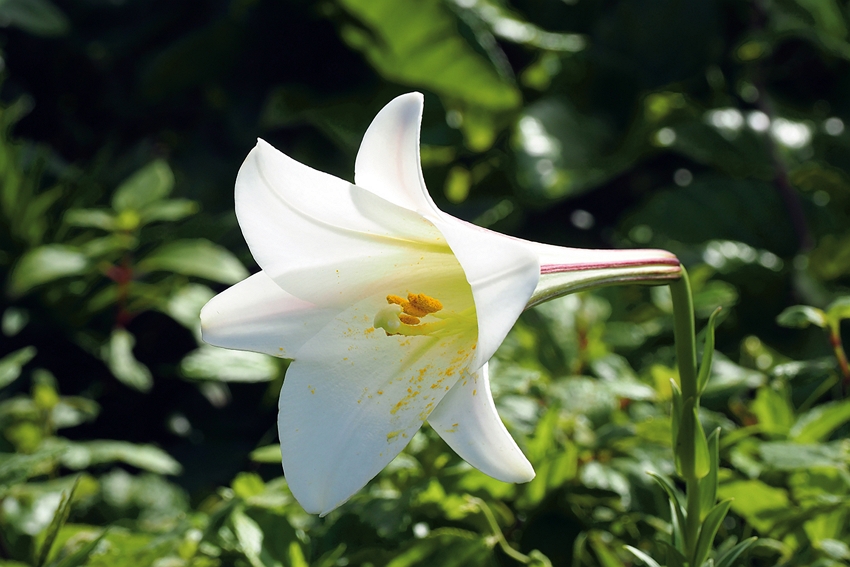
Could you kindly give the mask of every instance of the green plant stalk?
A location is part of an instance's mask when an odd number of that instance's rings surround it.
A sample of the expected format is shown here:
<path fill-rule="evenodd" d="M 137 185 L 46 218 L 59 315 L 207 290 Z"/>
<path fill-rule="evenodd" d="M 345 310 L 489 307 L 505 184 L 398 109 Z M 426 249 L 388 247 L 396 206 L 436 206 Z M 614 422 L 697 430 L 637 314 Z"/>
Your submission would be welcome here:
<path fill-rule="evenodd" d="M 695 319 L 690 285 L 686 269 L 682 267 L 681 278 L 670 283 L 674 315 L 674 335 L 682 396 L 683 400 L 694 399 L 698 408 L 697 367 L 696 352 Z M 701 525 L 699 480 L 693 472 L 694 467 L 692 462 L 690 466 L 684 467 L 686 471 L 691 471 L 684 480 L 686 485 L 687 513 L 684 539 L 688 558 L 692 566 Z M 673 439 L 674 451 L 677 439 Z M 695 452 L 691 451 L 691 459 Z"/>
<path fill-rule="evenodd" d="M 829 341 L 839 365 L 842 375 L 845 388 L 850 384 L 850 365 L 848 362 L 847 356 L 844 350 L 840 333 L 839 323 L 837 320 L 835 323 L 829 326 Z"/>

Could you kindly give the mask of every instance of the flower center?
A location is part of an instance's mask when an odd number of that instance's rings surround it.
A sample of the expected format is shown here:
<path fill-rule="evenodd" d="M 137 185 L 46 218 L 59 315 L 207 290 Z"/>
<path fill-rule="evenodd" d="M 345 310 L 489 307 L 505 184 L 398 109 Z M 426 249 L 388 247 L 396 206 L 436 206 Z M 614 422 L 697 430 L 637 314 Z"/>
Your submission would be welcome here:
<path fill-rule="evenodd" d="M 444 309 L 442 303 L 437 299 L 424 294 L 409 293 L 407 299 L 397 295 L 388 295 L 386 298 L 388 306 L 378 311 L 374 319 L 374 327 L 383 329 L 388 336 L 397 335 L 413 336 L 453 334 L 458 331 L 452 323 L 458 319 L 467 319 L 470 315 L 474 318 L 474 309 L 469 309 L 460 314 L 450 313 L 438 313 Z"/>

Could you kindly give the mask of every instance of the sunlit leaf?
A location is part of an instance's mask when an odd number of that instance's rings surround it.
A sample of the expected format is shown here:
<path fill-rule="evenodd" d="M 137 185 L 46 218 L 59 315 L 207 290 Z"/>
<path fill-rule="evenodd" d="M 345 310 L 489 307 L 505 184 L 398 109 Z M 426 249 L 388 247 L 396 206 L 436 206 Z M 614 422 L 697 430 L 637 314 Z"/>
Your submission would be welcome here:
<path fill-rule="evenodd" d="M 195 276 L 226 284 L 234 284 L 248 277 L 249 273 L 234 255 L 226 249 L 207 240 L 200 239 L 178 240 L 165 244 L 151 252 L 138 263 L 138 268 L 143 271 L 153 272 L 158 271 L 165 271 L 190 276 Z"/>
<path fill-rule="evenodd" d="M 217 380 L 225 382 L 258 382 L 269 381 L 279 376 L 280 368 L 276 359 L 267 355 L 245 351 L 236 351 L 204 345 L 190 353 L 181 361 L 180 368 L 182 374 L 187 377 L 198 380 Z"/>
<path fill-rule="evenodd" d="M 122 462 L 144 470 L 163 475 L 175 475 L 180 473 L 182 469 L 181 465 L 166 452 L 152 445 L 142 445 L 121 441 L 86 441 L 84 442 L 65 442 L 61 445 L 66 449 L 61 458 L 63 465 L 74 470 L 79 470 L 98 465 L 115 462 Z"/>
<path fill-rule="evenodd" d="M 824 328 L 828 325 L 825 313 L 821 310 L 814 307 L 803 305 L 797 305 L 786 308 L 778 315 L 776 320 L 779 325 L 789 327 L 804 328 L 813 325 Z"/>
<path fill-rule="evenodd" d="M 799 416 L 790 431 L 790 438 L 799 443 L 810 443 L 827 440 L 834 431 L 846 423 L 850 421 L 850 400 L 843 400 L 819 405 Z"/>

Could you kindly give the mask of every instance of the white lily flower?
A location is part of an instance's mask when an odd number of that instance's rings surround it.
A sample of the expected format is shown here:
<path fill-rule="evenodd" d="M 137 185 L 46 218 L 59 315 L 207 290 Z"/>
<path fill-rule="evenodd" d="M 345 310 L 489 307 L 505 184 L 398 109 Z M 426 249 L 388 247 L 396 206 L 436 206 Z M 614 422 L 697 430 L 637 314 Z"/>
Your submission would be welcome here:
<path fill-rule="evenodd" d="M 534 477 L 533 469 L 498 417 L 490 391 L 486 364 L 527 305 L 588 286 L 623 281 L 679 277 L 679 263 L 672 254 L 656 250 L 600 251 L 568 249 L 522 241 L 470 225 L 437 209 L 424 184 L 419 159 L 419 130 L 424 100 L 420 93 L 400 95 L 380 111 L 365 134 L 355 163 L 355 185 L 298 163 L 260 140 L 245 160 L 236 180 L 236 213 L 246 241 L 261 271 L 213 298 L 200 313 L 204 340 L 213 345 L 292 358 L 280 396 L 279 423 L 283 468 L 292 492 L 307 512 L 325 514 L 342 504 L 387 465 L 406 445 L 426 420 L 461 457 L 483 472 L 506 482 L 526 482 Z"/>

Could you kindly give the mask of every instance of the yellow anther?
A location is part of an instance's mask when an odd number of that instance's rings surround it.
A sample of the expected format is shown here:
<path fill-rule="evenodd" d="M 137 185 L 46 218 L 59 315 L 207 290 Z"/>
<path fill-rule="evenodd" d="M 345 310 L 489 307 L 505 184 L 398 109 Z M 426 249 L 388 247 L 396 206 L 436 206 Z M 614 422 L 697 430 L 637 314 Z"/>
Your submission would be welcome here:
<path fill-rule="evenodd" d="M 408 302 L 413 306 L 426 313 L 434 313 L 443 309 L 442 303 L 438 300 L 424 294 L 418 294 L 408 293 Z"/>
<path fill-rule="evenodd" d="M 403 298 L 399 296 L 390 294 L 386 298 L 388 304 L 395 304 L 403 306 L 409 302 Z"/>
<path fill-rule="evenodd" d="M 417 325 L 421 322 L 419 318 L 415 316 L 409 315 L 406 313 L 402 313 L 397 316 L 401 322 L 408 325 Z"/>

